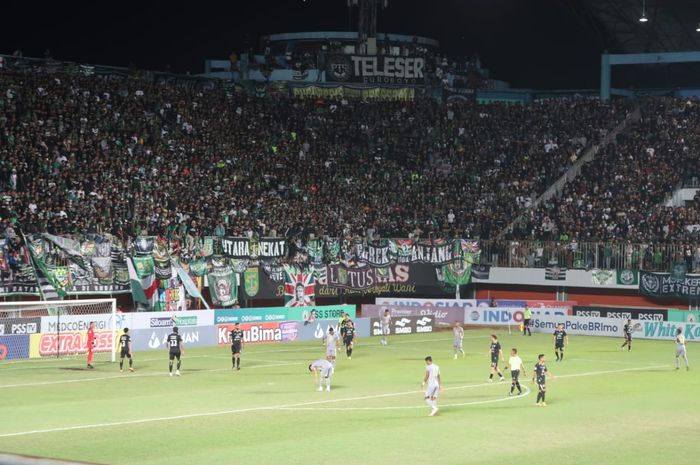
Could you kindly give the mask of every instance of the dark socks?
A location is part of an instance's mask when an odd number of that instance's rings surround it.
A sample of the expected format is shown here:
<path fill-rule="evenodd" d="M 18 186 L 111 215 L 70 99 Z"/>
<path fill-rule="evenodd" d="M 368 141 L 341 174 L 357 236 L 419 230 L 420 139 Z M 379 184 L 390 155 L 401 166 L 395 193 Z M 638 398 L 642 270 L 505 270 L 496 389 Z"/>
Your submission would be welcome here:
<path fill-rule="evenodd" d="M 121 370 L 123 367 L 123 359 L 121 359 L 120 362 L 120 363 L 119 365 Z"/>
<path fill-rule="evenodd" d="M 240 357 L 237 357 L 235 361 L 237 369 L 238 368 L 240 368 Z"/>
<path fill-rule="evenodd" d="M 129 367 L 132 367 L 133 365 L 133 358 L 129 358 Z"/>
<path fill-rule="evenodd" d="M 493 378 L 493 374 L 492 372 L 489 376 L 489 379 L 492 379 Z"/>
<path fill-rule="evenodd" d="M 236 365 L 236 357 L 232 357 L 232 367 L 235 367 Z"/>
<path fill-rule="evenodd" d="M 171 360 L 169 363 L 169 370 L 172 374 L 173 363 Z"/>
<path fill-rule="evenodd" d="M 177 368 L 178 372 L 181 366 L 181 362 L 179 359 L 177 362 Z"/>

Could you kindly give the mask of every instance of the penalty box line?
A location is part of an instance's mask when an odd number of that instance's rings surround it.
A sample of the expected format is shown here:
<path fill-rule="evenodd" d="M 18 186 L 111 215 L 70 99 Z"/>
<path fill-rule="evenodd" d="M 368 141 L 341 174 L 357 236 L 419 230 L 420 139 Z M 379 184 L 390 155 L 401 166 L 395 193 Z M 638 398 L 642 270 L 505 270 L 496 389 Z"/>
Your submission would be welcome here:
<path fill-rule="evenodd" d="M 323 400 L 272 406 L 263 406 L 208 412 L 204 412 L 163 417 L 156 417 L 140 419 L 72 426 L 32 430 L 0 434 L 0 438 L 6 438 L 49 433 L 93 429 L 168 421 L 238 414 L 262 411 L 288 410 L 305 407 L 343 402 L 349 402 L 412 395 L 423 393 L 422 389 L 402 392 Z M 645 367 L 589 372 L 558 376 L 554 379 L 610 374 L 637 371 L 667 367 L 669 365 L 654 365 Z M 479 383 L 481 384 L 466 385 L 446 388 L 445 390 L 456 390 L 499 385 L 499 383 Z"/>

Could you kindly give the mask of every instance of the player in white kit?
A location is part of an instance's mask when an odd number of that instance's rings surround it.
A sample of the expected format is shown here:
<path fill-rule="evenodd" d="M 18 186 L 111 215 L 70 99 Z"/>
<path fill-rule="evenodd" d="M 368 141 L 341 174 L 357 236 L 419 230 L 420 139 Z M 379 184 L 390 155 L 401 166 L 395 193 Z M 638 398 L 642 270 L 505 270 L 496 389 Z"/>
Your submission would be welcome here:
<path fill-rule="evenodd" d="M 391 315 L 389 310 L 385 308 L 383 315 L 381 316 L 382 336 L 380 343 L 385 346 L 388 344 L 388 336 L 390 333 Z"/>
<path fill-rule="evenodd" d="M 684 361 L 685 365 L 687 371 L 689 371 L 689 364 L 687 356 L 686 343 L 685 336 L 681 333 L 683 332 L 682 328 L 678 328 L 676 332 L 676 336 L 675 340 L 676 346 L 676 370 L 680 370 L 680 358 L 682 357 Z"/>
<path fill-rule="evenodd" d="M 425 393 L 425 401 L 431 408 L 431 412 L 428 416 L 433 416 L 438 412 L 437 399 L 439 392 L 442 388 L 439 366 L 433 363 L 431 355 L 425 358 L 426 367 L 425 376 L 421 386 L 426 388 Z"/>
<path fill-rule="evenodd" d="M 337 350 L 339 346 L 339 338 L 335 333 L 333 328 L 329 328 L 327 336 L 324 339 L 324 344 L 326 348 L 326 358 L 334 367 L 337 354 Z"/>
<path fill-rule="evenodd" d="M 453 329 L 454 338 L 453 341 L 453 353 L 455 361 L 458 357 L 458 353 L 461 353 L 463 358 L 465 357 L 465 352 L 463 348 L 464 331 L 459 321 L 455 321 Z"/>
<path fill-rule="evenodd" d="M 326 381 L 326 391 L 330 391 L 331 383 L 331 378 L 334 372 L 334 368 L 332 364 L 327 360 L 319 359 L 314 362 L 308 366 L 309 371 L 314 373 L 314 383 L 318 383 L 318 391 L 323 391 L 322 383 L 324 378 Z"/>

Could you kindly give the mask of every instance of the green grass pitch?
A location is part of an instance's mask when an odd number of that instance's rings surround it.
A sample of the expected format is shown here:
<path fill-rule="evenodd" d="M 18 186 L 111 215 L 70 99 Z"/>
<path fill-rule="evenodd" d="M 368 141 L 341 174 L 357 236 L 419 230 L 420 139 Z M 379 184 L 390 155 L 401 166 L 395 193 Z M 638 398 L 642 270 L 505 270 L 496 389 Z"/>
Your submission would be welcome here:
<path fill-rule="evenodd" d="M 499 333 L 505 352 L 517 346 L 529 372 L 523 378 L 531 392 L 523 397 L 508 398 L 509 380 L 488 384 L 488 331 L 466 331 L 464 359 L 452 360 L 451 333 L 391 337 L 389 347 L 380 347 L 378 338 L 359 339 L 351 361 L 340 352 L 331 392 L 317 392 L 307 365 L 325 353 L 319 342 L 248 346 L 244 351 L 241 372 L 231 371 L 229 347 L 185 350 L 181 378 L 168 378 L 166 352 L 135 353 L 135 373 L 119 373 L 117 364 L 99 363 L 94 371 L 73 370 L 82 367 L 85 360 L 33 361 L 0 364 L 0 451 L 113 464 L 312 464 L 321 463 L 362 464 L 558 464 L 697 464 L 700 459 L 700 376 L 698 371 L 674 371 L 674 343 L 635 340 L 632 353 L 620 352 L 621 339 L 572 336 L 564 363 L 555 363 L 550 335 L 538 334 L 528 337 Z M 420 386 L 427 354 L 440 366 L 445 387 L 439 399 L 441 409 L 437 417 L 429 417 Z M 548 380 L 547 408 L 535 407 L 535 387 L 530 383 L 532 367 L 539 352 L 545 352 L 549 369 L 557 378 Z M 698 356 L 695 344 L 688 345 L 691 365 Z"/>

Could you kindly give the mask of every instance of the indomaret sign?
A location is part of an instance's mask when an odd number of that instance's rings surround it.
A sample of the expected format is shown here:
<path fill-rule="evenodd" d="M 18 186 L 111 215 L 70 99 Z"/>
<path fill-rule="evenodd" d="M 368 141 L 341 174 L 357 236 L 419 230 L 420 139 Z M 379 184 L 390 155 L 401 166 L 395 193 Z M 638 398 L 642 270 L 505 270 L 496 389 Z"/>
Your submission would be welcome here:
<path fill-rule="evenodd" d="M 409 85 L 422 84 L 424 79 L 425 59 L 420 57 L 384 56 L 338 55 L 330 55 L 327 61 L 326 82 L 351 82 L 373 84 L 388 84 Z"/>

